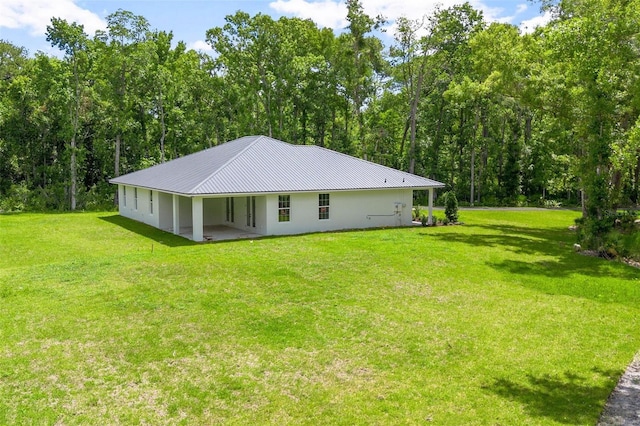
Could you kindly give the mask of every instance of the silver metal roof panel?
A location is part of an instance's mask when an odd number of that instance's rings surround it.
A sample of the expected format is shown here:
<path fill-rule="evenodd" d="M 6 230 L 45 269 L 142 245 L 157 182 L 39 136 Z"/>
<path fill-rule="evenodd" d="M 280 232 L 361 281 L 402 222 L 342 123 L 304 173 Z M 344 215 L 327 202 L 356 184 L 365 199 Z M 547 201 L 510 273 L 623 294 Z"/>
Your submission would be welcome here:
<path fill-rule="evenodd" d="M 111 179 L 110 183 L 144 187 L 161 191 L 191 195 L 302 192 L 396 188 L 408 188 L 419 189 L 445 187 L 442 183 L 313 145 L 294 145 L 264 136 L 247 136 L 217 146 L 142 170 Z"/>

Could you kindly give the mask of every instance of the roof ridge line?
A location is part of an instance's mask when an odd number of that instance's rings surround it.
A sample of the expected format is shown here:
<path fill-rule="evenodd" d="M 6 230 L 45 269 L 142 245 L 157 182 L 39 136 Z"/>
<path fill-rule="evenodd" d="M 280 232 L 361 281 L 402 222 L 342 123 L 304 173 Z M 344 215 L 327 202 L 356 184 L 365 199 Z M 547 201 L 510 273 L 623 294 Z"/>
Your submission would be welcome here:
<path fill-rule="evenodd" d="M 260 135 L 250 143 L 246 147 L 240 151 L 221 166 L 206 177 L 191 189 L 188 193 L 193 193 L 206 182 L 225 168 L 239 157 L 243 153 L 253 146 L 256 143 L 261 140 L 266 136 Z M 240 139 L 239 137 L 236 141 Z"/>

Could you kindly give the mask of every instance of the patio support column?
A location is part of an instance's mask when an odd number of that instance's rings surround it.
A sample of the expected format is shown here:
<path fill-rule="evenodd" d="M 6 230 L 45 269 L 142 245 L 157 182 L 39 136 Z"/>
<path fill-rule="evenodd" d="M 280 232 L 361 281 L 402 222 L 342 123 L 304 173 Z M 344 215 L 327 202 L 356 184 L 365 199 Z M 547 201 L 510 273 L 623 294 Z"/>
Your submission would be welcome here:
<path fill-rule="evenodd" d="M 179 214 L 180 210 L 179 205 L 179 197 L 177 194 L 173 194 L 172 198 L 173 204 L 172 202 L 173 214 L 173 232 L 176 236 L 180 234 L 180 219 Z"/>
<path fill-rule="evenodd" d="M 203 241 L 203 201 L 202 197 L 192 197 L 192 215 L 193 237 L 193 241 Z"/>
<path fill-rule="evenodd" d="M 433 207 L 433 203 L 434 189 L 429 187 L 428 192 L 428 219 L 427 223 L 430 225 L 434 224 L 433 223 L 433 217 L 432 213 Z"/>

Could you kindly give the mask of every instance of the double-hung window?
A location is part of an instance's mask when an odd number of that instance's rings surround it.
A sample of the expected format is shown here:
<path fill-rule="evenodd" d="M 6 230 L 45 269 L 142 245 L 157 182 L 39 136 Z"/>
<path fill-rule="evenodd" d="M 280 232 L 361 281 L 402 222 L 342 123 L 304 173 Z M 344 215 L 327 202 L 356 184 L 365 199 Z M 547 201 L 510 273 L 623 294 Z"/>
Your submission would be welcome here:
<path fill-rule="evenodd" d="M 149 193 L 149 207 L 150 213 L 152 216 L 154 212 L 153 199 L 153 190 L 150 190 Z"/>
<path fill-rule="evenodd" d="M 319 194 L 318 199 L 318 220 L 324 220 L 329 219 L 330 197 L 328 193 L 326 194 Z"/>
<path fill-rule="evenodd" d="M 278 222 L 289 222 L 291 213 L 291 206 L 290 195 L 278 195 Z"/>

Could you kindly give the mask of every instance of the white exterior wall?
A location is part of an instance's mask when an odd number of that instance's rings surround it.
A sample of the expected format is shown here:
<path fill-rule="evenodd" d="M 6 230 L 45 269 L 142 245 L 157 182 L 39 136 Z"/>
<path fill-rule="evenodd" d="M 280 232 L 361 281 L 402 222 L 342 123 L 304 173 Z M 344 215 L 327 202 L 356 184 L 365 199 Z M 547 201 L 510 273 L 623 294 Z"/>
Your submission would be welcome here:
<path fill-rule="evenodd" d="M 330 192 L 329 219 L 320 220 L 318 216 L 319 212 L 318 193 L 291 193 L 282 195 L 290 195 L 291 205 L 290 222 L 278 222 L 278 194 L 266 195 L 266 228 L 264 235 L 280 235 L 348 229 L 355 229 L 385 227 L 410 226 L 412 219 L 411 211 L 413 198 L 413 192 L 410 188 L 400 190 L 381 190 Z"/>
<path fill-rule="evenodd" d="M 179 224 L 180 228 L 187 227 L 192 227 L 192 199 L 188 197 L 178 196 L 179 208 Z"/>
<path fill-rule="evenodd" d="M 173 198 L 172 194 L 168 194 L 163 192 L 154 192 L 154 211 L 156 203 L 159 217 L 159 228 L 168 231 L 172 231 L 173 227 Z M 157 195 L 157 204 L 156 201 L 156 193 Z"/>
<path fill-rule="evenodd" d="M 203 200 L 204 220 L 204 225 L 207 226 L 220 225 L 224 224 L 225 220 L 225 198 L 206 198 Z"/>
<path fill-rule="evenodd" d="M 124 185 L 118 185 L 119 197 L 119 214 L 123 216 L 159 228 L 160 228 L 158 191 L 153 191 L 153 214 L 151 211 L 150 196 L 151 190 L 141 188 L 137 188 L 137 206 L 135 196 L 136 192 L 136 188 L 130 186 L 126 186 L 126 200 L 125 195 Z"/>
<path fill-rule="evenodd" d="M 247 227 L 247 196 L 234 196 L 234 222 L 226 222 L 226 197 L 202 198 L 202 222 L 203 226 L 216 225 L 223 225 L 263 235 L 281 235 L 349 229 L 406 226 L 411 225 L 413 192 L 410 188 L 390 190 L 350 191 L 330 192 L 329 219 L 319 219 L 319 193 L 289 193 L 291 202 L 289 222 L 278 222 L 278 194 L 255 196 L 255 228 L 252 219 Z M 137 188 L 137 209 L 135 203 L 135 188 L 127 185 L 125 201 L 124 185 L 119 185 L 119 213 L 123 216 L 162 229 L 172 231 L 174 218 L 173 195 L 153 191 L 153 214 L 150 208 L 150 190 Z M 192 198 L 182 196 L 174 196 L 178 199 L 179 227 L 192 227 L 193 219 Z"/>

